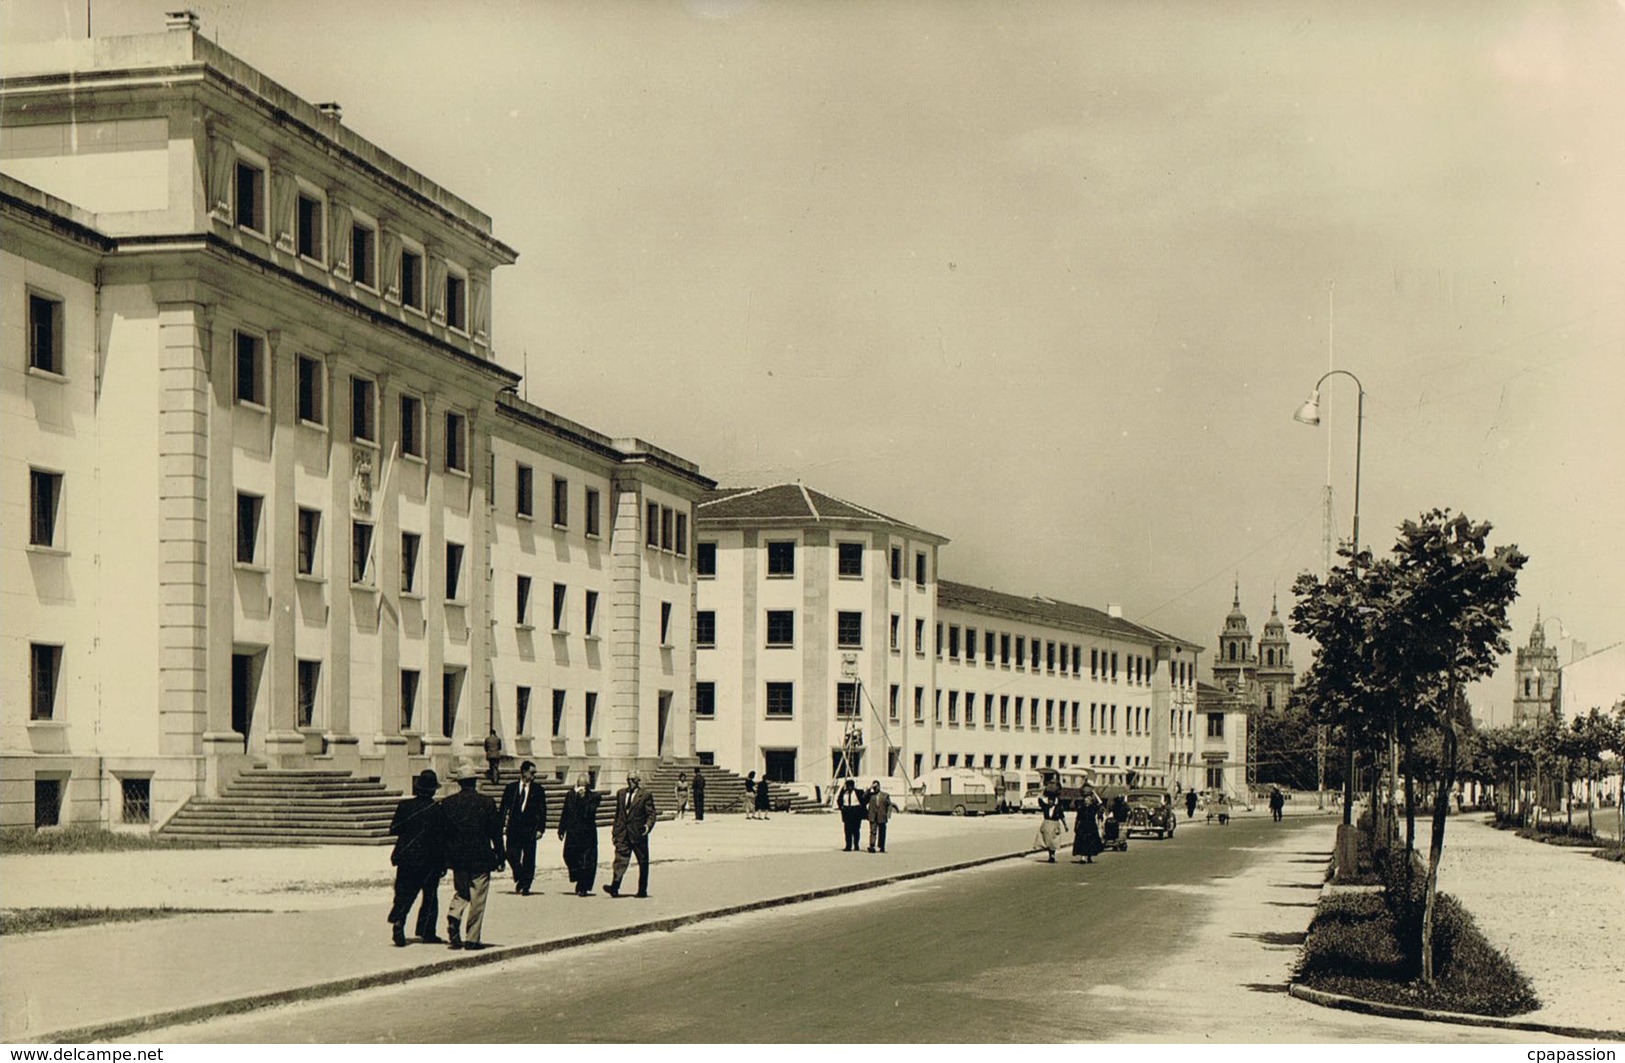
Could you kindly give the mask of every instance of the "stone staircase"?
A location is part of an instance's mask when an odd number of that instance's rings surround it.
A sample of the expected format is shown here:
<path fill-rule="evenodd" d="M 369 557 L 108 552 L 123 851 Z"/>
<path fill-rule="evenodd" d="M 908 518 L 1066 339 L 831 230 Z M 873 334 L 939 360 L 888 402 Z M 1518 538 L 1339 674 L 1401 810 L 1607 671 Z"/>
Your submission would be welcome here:
<path fill-rule="evenodd" d="M 389 790 L 375 777 L 360 777 L 343 770 L 289 770 L 254 767 L 240 774 L 226 785 L 219 797 L 191 797 L 159 831 L 160 836 L 206 840 L 237 845 L 393 844 L 389 828 L 394 809 L 404 795 Z"/>
<path fill-rule="evenodd" d="M 662 816 L 675 811 L 675 789 L 678 773 L 687 771 L 691 782 L 696 772 L 703 772 L 706 782 L 706 814 L 736 813 L 745 811 L 745 780 L 740 775 L 716 766 L 664 761 L 643 780 L 654 795 Z M 772 809 L 776 811 L 807 812 L 824 811 L 823 806 L 808 798 L 803 798 L 779 783 L 769 783 Z"/>

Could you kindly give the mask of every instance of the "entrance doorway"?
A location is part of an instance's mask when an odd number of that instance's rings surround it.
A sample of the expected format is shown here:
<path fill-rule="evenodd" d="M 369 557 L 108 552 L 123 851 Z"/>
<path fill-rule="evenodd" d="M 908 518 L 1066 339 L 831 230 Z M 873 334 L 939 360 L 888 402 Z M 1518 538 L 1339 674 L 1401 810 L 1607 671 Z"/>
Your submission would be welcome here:
<path fill-rule="evenodd" d="M 657 726 L 657 750 L 660 757 L 664 759 L 671 753 L 668 748 L 669 722 L 672 699 L 672 693 L 668 691 L 663 691 L 658 693 Z"/>
<path fill-rule="evenodd" d="M 265 654 L 263 649 L 244 652 L 233 652 L 231 663 L 231 729 L 243 737 L 244 752 L 248 751 L 255 718 Z"/>
<path fill-rule="evenodd" d="M 764 775 L 767 780 L 776 782 L 787 783 L 796 781 L 797 753 L 795 749 L 768 749 L 763 751 L 764 763 Z"/>

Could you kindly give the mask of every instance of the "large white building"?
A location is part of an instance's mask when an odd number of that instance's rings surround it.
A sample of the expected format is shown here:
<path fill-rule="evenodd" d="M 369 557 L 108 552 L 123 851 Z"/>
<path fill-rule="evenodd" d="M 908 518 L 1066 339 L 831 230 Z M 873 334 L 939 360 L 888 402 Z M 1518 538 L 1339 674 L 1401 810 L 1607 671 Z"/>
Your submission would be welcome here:
<path fill-rule="evenodd" d="M 477 752 L 489 728 L 557 773 L 581 767 L 616 774 L 635 764 L 690 753 L 692 591 L 685 534 L 706 481 L 694 465 L 636 440 L 612 440 L 513 398 L 518 379 L 492 353 L 491 271 L 515 259 L 484 214 L 347 129 L 336 105 L 311 105 L 202 37 L 184 12 L 162 34 L 8 47 L 0 95 L 0 301 L 0 594 L 0 823 L 155 823 L 250 765 L 353 769 L 402 787 L 411 772 Z"/>

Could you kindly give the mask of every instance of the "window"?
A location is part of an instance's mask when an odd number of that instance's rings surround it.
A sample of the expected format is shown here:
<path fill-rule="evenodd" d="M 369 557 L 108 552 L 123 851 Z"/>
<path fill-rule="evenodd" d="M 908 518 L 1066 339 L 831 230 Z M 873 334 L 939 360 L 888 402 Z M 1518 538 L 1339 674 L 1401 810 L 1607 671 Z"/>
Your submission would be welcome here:
<path fill-rule="evenodd" d="M 1025 714 L 1024 716 L 1025 698 L 1019 695 L 1014 698 L 1014 726 L 1019 730 L 1024 728 Z M 1036 726 L 1036 709 L 1033 720 Z"/>
<path fill-rule="evenodd" d="M 410 732 L 413 728 L 417 709 L 420 674 L 417 670 L 403 669 L 400 673 L 400 727 L 403 732 Z"/>
<path fill-rule="evenodd" d="M 522 626 L 530 627 L 530 617 L 529 612 L 531 585 L 531 577 L 524 575 L 519 575 L 516 579 L 516 623 Z"/>
<path fill-rule="evenodd" d="M 56 718 L 57 691 L 61 668 L 62 646 L 49 644 L 32 643 L 30 660 L 31 670 L 31 697 L 30 720 L 49 721 Z"/>
<path fill-rule="evenodd" d="M 948 658 L 957 660 L 960 654 L 960 643 L 961 629 L 956 625 L 950 625 L 948 628 Z"/>
<path fill-rule="evenodd" d="M 567 595 L 567 586 L 559 583 L 554 583 L 553 589 L 552 630 L 556 633 L 563 633 L 565 629 L 563 625 Z"/>
<path fill-rule="evenodd" d="M 1099 674 L 1099 650 L 1091 648 L 1090 653 L 1090 672 L 1091 678 L 1098 678 Z"/>
<path fill-rule="evenodd" d="M 1000 659 L 1000 663 L 1002 667 L 1009 667 L 1011 662 L 1011 636 L 1006 633 L 1001 633 L 999 637 Z"/>
<path fill-rule="evenodd" d="M 596 617 L 599 596 L 597 591 L 589 590 L 585 592 L 584 622 L 585 626 L 584 634 L 589 638 L 597 636 Z"/>
<path fill-rule="evenodd" d="M 448 471 L 467 472 L 467 456 L 466 419 L 463 414 L 453 411 L 447 411 L 445 418 L 445 467 Z"/>
<path fill-rule="evenodd" d="M 263 497 L 251 494 L 237 493 L 237 524 L 236 563 L 250 565 L 257 564 L 259 557 L 260 527 L 263 509 Z"/>
<path fill-rule="evenodd" d="M 940 622 L 935 625 L 935 652 L 936 656 L 939 660 L 942 658 L 944 649 L 944 625 Z"/>
<path fill-rule="evenodd" d="M 566 690 L 554 689 L 551 693 L 552 698 L 551 709 L 551 737 L 561 739 L 564 735 L 564 722 L 566 707 Z"/>
<path fill-rule="evenodd" d="M 461 332 L 467 332 L 466 278 L 448 272 L 445 285 L 445 314 L 448 327 Z"/>
<path fill-rule="evenodd" d="M 924 719 L 923 703 L 924 695 L 924 688 L 919 686 L 914 687 L 913 708 L 913 719 L 916 724 L 924 724 Z"/>
<path fill-rule="evenodd" d="M 600 491 L 588 487 L 585 491 L 585 534 L 591 538 L 599 537 L 601 533 L 601 514 Z"/>
<path fill-rule="evenodd" d="M 1051 731 L 1055 730 L 1054 705 L 1054 699 L 1046 699 L 1045 704 L 1045 729 Z"/>
<path fill-rule="evenodd" d="M 917 656 L 923 657 L 925 654 L 925 619 L 915 619 L 914 646 L 914 651 Z"/>
<path fill-rule="evenodd" d="M 891 684 L 889 688 L 888 699 L 888 719 L 893 722 L 897 722 L 900 718 L 900 712 L 899 701 L 900 689 L 898 684 Z"/>
<path fill-rule="evenodd" d="M 301 659 L 297 661 L 296 720 L 296 727 L 309 728 L 314 726 L 321 666 L 319 661 Z"/>
<path fill-rule="evenodd" d="M 519 735 L 527 735 L 529 731 L 529 713 L 531 690 L 530 686 L 516 686 L 515 713 L 515 733 Z"/>
<path fill-rule="evenodd" d="M 955 690 L 948 691 L 948 725 L 957 727 L 959 714 L 959 692 Z"/>
<path fill-rule="evenodd" d="M 61 375 L 64 371 L 64 361 L 62 351 L 62 333 L 63 305 L 61 301 L 47 296 L 30 292 L 28 298 L 29 328 L 29 366 L 40 371 Z"/>
<path fill-rule="evenodd" d="M 965 715 L 965 724 L 967 728 L 975 728 L 976 724 L 976 715 L 975 711 L 976 699 L 976 693 L 968 691 L 964 695 Z"/>
<path fill-rule="evenodd" d="M 715 578 L 717 569 L 717 544 L 713 541 L 701 541 L 696 544 L 696 571 L 698 576 L 704 578 Z"/>
<path fill-rule="evenodd" d="M 401 582 L 400 591 L 411 594 L 416 592 L 417 582 L 418 559 L 421 542 L 420 535 L 403 531 L 401 538 Z"/>
<path fill-rule="evenodd" d="M 703 718 L 714 718 L 716 701 L 715 694 L 715 683 L 710 681 L 696 682 L 695 695 L 695 716 Z"/>
<path fill-rule="evenodd" d="M 533 471 L 530 466 L 520 463 L 516 463 L 516 514 L 527 518 L 533 516 Z"/>
<path fill-rule="evenodd" d="M 151 822 L 150 778 L 121 778 L 121 822 L 128 824 L 146 824 Z"/>
<path fill-rule="evenodd" d="M 373 289 L 377 289 L 377 230 L 373 227 L 356 221 L 351 228 L 351 260 L 352 278 L 355 283 Z"/>
<path fill-rule="evenodd" d="M 773 718 L 789 718 L 793 716 L 794 702 L 794 684 L 790 682 L 767 682 L 766 687 L 766 716 Z"/>
<path fill-rule="evenodd" d="M 770 647 L 789 647 L 794 645 L 794 610 L 768 610 L 766 616 L 766 644 Z"/>
<path fill-rule="evenodd" d="M 325 423 L 324 396 L 324 385 L 321 361 L 301 354 L 296 361 L 297 415 L 301 422 L 318 425 Z"/>
<path fill-rule="evenodd" d="M 461 572 L 463 565 L 464 548 L 462 544 L 448 542 L 446 546 L 445 561 L 446 565 L 445 576 L 445 599 L 449 602 L 460 602 Z"/>
<path fill-rule="evenodd" d="M 237 402 L 262 406 L 266 406 L 265 363 L 264 339 L 250 334 L 237 331 L 234 335 L 235 353 L 235 397 Z"/>
<path fill-rule="evenodd" d="M 673 610 L 673 605 L 669 602 L 662 602 L 660 613 L 659 646 L 669 647 L 671 643 L 671 622 Z"/>
<path fill-rule="evenodd" d="M 597 692 L 584 692 L 584 734 L 586 738 L 591 739 L 597 738 L 596 723 L 596 712 L 598 697 Z"/>
<path fill-rule="evenodd" d="M 892 653 L 900 652 L 900 615 L 894 613 L 889 616 L 889 647 Z"/>
<path fill-rule="evenodd" d="M 674 511 L 668 507 L 661 507 L 661 549 L 669 551 L 674 548 Z"/>
<path fill-rule="evenodd" d="M 715 648 L 715 628 L 716 614 L 714 610 L 700 610 L 695 613 L 695 637 L 697 646 L 707 648 Z"/>
<path fill-rule="evenodd" d="M 323 260 L 324 214 L 324 204 L 320 199 L 302 191 L 298 196 L 296 227 L 297 253 L 302 257 L 318 261 Z"/>
<path fill-rule="evenodd" d="M 376 384 L 370 379 L 357 376 L 351 376 L 351 433 L 354 440 L 373 443 L 377 443 L 376 402 Z"/>
<path fill-rule="evenodd" d="M 235 207 L 236 221 L 240 227 L 263 235 L 266 231 L 264 195 L 265 191 L 265 173 L 263 168 L 243 158 L 238 158 L 235 169 Z"/>
<path fill-rule="evenodd" d="M 902 578 L 902 551 L 900 547 L 890 547 L 889 570 L 891 582 L 900 583 Z"/>
<path fill-rule="evenodd" d="M 645 519 L 646 546 L 653 548 L 658 548 L 660 530 L 659 526 L 660 520 L 660 506 L 656 503 L 650 502 L 646 504 Z"/>
<path fill-rule="evenodd" d="M 1026 652 L 1026 639 L 1018 635 L 1015 639 L 1015 668 L 1020 669 L 1025 668 Z"/>
<path fill-rule="evenodd" d="M 36 777 L 34 781 L 35 829 L 59 826 L 60 822 L 64 780 L 60 778 L 42 778 Z"/>
<path fill-rule="evenodd" d="M 863 641 L 863 613 L 858 611 L 840 611 L 837 615 L 837 645 L 842 648 L 861 648 Z"/>
<path fill-rule="evenodd" d="M 555 527 L 568 527 L 568 503 L 569 497 L 568 482 L 565 478 L 554 477 L 552 481 L 552 522 Z"/>
<path fill-rule="evenodd" d="M 841 682 L 837 684 L 836 699 L 836 717 L 848 719 L 857 717 L 859 713 L 857 684 L 853 682 Z"/>
<path fill-rule="evenodd" d="M 57 547 L 57 528 L 63 480 L 62 474 L 38 469 L 30 469 L 30 546 Z"/>
<path fill-rule="evenodd" d="M 316 575 L 319 552 L 321 512 L 317 510 L 301 507 L 297 510 L 297 573 L 301 575 Z"/>
<path fill-rule="evenodd" d="M 983 704 L 983 726 L 991 729 L 994 725 L 994 704 L 995 696 L 992 694 L 985 694 Z"/>
<path fill-rule="evenodd" d="M 351 582 L 355 584 L 368 584 L 370 580 L 370 560 L 373 525 L 367 522 L 352 521 L 352 532 Z"/>
<path fill-rule="evenodd" d="M 1117 705 L 1113 704 L 1109 706 L 1109 732 L 1114 735 L 1118 733 L 1117 709 Z"/>
<path fill-rule="evenodd" d="M 1045 645 L 1045 670 L 1049 673 L 1054 673 L 1056 669 L 1056 644 L 1048 641 Z"/>
<path fill-rule="evenodd" d="M 688 519 L 687 514 L 682 512 L 675 512 L 675 530 L 673 546 L 673 552 L 680 556 L 686 556 L 688 531 L 687 523 Z"/>
<path fill-rule="evenodd" d="M 984 633 L 984 658 L 986 666 L 993 666 L 995 659 L 995 634 L 992 630 Z"/>
<path fill-rule="evenodd" d="M 1225 718 L 1223 713 L 1212 713 L 1207 715 L 1207 738 L 1223 738 Z"/>
<path fill-rule="evenodd" d="M 861 578 L 863 574 L 863 564 L 864 548 L 862 543 L 854 542 L 840 542 L 838 546 L 838 575 L 843 578 Z"/>
<path fill-rule="evenodd" d="M 1110 673 L 1112 681 L 1116 683 L 1118 672 L 1118 653 L 1114 651 L 1110 656 Z"/>
<path fill-rule="evenodd" d="M 771 541 L 767 543 L 768 567 L 767 573 L 769 577 L 792 577 L 795 573 L 795 543 L 791 541 Z"/>
<path fill-rule="evenodd" d="M 1009 726 L 1009 695 L 1000 695 L 999 702 L 999 727 L 1007 730 Z"/>
<path fill-rule="evenodd" d="M 423 254 L 409 248 L 403 248 L 400 261 L 401 287 L 401 297 L 404 306 L 421 311 L 423 307 Z"/>
<path fill-rule="evenodd" d="M 402 454 L 420 459 L 424 457 L 423 407 L 421 400 L 415 396 L 402 394 L 399 401 L 400 419 L 400 442 Z"/>
<path fill-rule="evenodd" d="M 927 580 L 927 555 L 923 552 L 917 552 L 915 559 L 915 583 L 918 588 L 925 588 Z"/>
<path fill-rule="evenodd" d="M 964 631 L 964 658 L 967 664 L 974 664 L 977 651 L 977 628 L 967 626 Z"/>

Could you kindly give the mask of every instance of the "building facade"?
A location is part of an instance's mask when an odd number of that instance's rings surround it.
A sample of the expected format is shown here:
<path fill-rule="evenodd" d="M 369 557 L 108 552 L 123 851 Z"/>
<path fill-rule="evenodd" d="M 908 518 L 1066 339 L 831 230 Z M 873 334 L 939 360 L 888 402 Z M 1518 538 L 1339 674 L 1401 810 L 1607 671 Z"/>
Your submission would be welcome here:
<path fill-rule="evenodd" d="M 643 530 L 649 515 L 672 526 L 709 484 L 693 465 L 637 441 L 608 441 L 510 398 L 519 378 L 496 362 L 492 346 L 491 272 L 516 258 L 481 212 L 345 128 L 336 105 L 311 105 L 208 41 L 184 12 L 162 34 L 11 47 L 0 85 L 3 341 L 0 357 L 0 568 L 5 598 L 0 620 L 0 822 L 154 824 L 250 765 L 349 768 L 403 787 L 411 772 L 475 753 L 492 727 L 515 743 L 537 719 L 519 720 L 518 689 L 566 691 L 564 738 L 545 732 L 551 763 L 616 770 L 685 746 L 693 663 L 678 647 L 691 610 L 685 555 Z M 552 640 L 525 659 L 511 617 L 521 573 L 540 586 L 592 587 L 607 597 L 602 653 Z M 566 503 L 584 509 L 590 484 L 604 510 L 596 544 L 579 521 L 519 529 L 514 479 L 519 464 L 566 484 Z M 602 718 L 586 722 L 588 690 L 602 698 Z"/>

